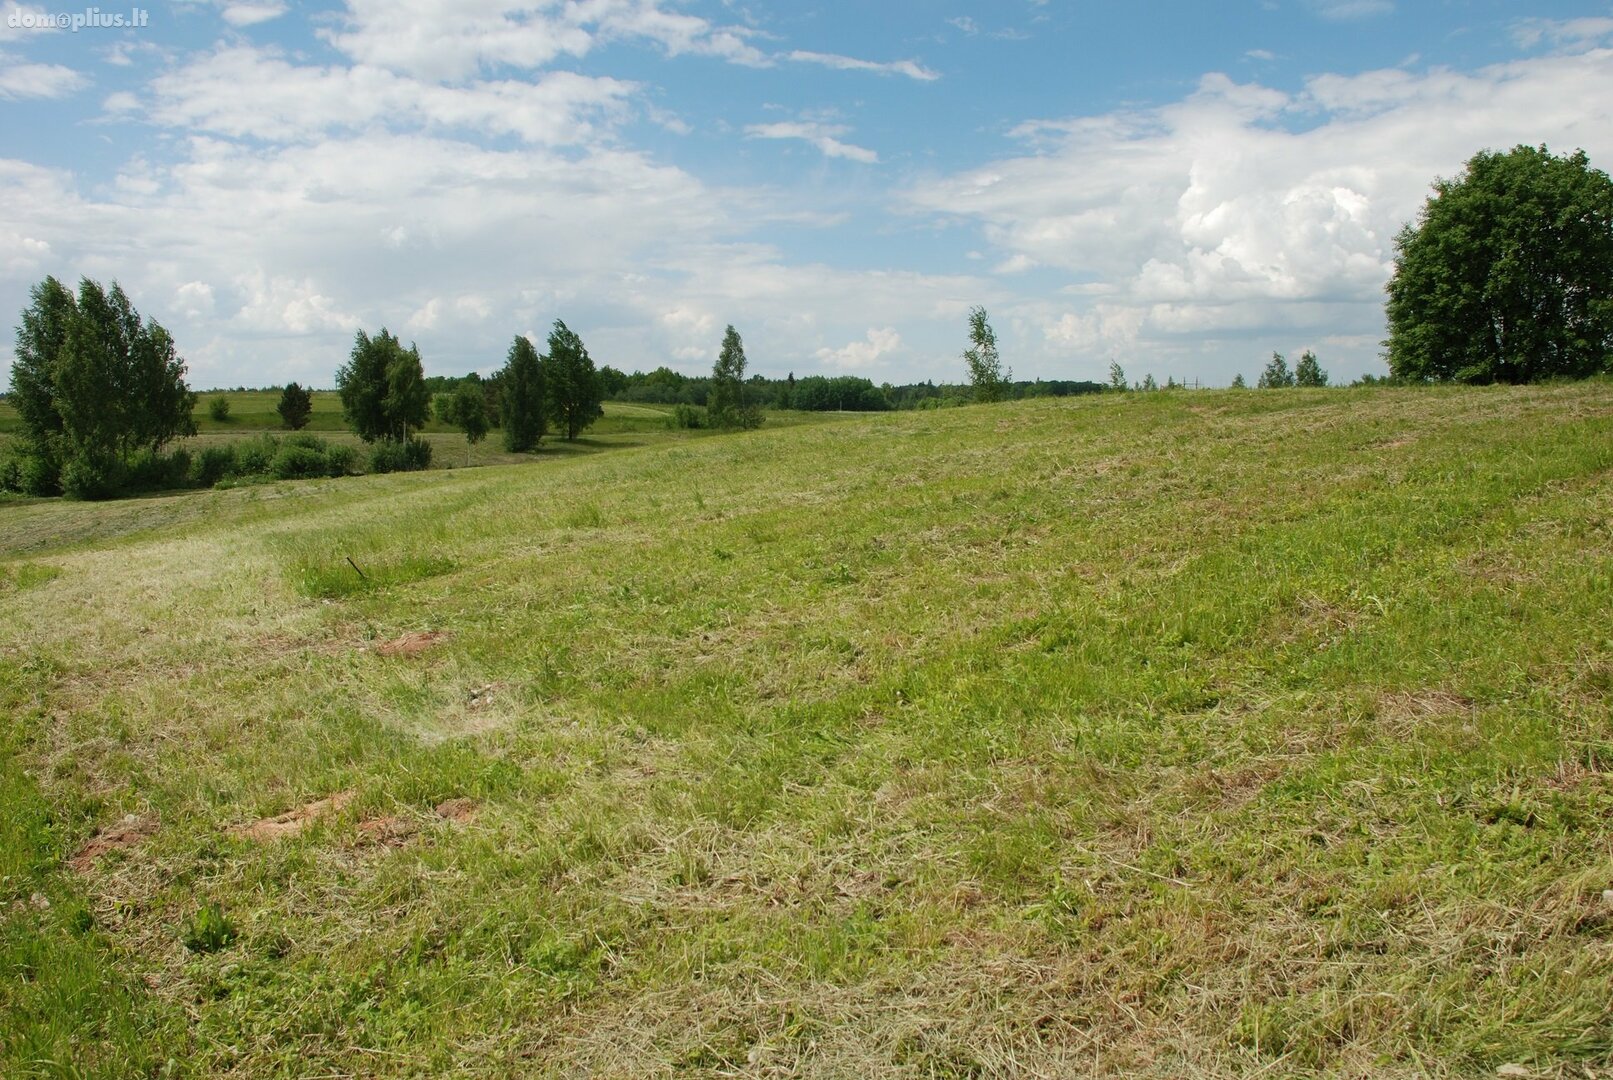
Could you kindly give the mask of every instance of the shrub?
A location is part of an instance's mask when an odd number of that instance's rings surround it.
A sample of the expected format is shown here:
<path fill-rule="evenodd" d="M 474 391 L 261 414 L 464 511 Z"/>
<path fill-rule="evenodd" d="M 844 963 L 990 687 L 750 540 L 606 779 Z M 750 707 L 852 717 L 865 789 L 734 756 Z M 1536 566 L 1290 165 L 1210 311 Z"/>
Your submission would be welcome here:
<path fill-rule="evenodd" d="M 61 469 L 61 482 L 64 493 L 71 498 L 86 500 L 97 500 L 111 497 L 117 491 L 121 481 L 119 464 L 116 458 L 109 454 L 99 453 L 86 448 L 68 460 Z"/>
<path fill-rule="evenodd" d="M 120 471 L 122 486 L 129 491 L 158 491 L 185 487 L 189 481 L 191 469 L 191 457 L 188 452 L 181 450 L 167 457 L 147 449 L 137 452 L 129 458 Z"/>
<path fill-rule="evenodd" d="M 227 422 L 230 416 L 230 403 L 227 397 L 219 396 L 212 399 L 209 403 L 209 416 L 213 421 L 222 423 Z"/>
<path fill-rule="evenodd" d="M 691 405 L 678 404 L 668 418 L 668 425 L 673 428 L 680 429 L 699 429 L 704 425 L 700 411 Z"/>
<path fill-rule="evenodd" d="M 325 452 L 325 458 L 327 475 L 331 477 L 340 477 L 348 475 L 353 472 L 357 456 L 356 450 L 352 446 L 341 444 L 328 446 Z"/>
<path fill-rule="evenodd" d="M 238 466 L 234 447 L 229 444 L 204 447 L 194 460 L 192 466 L 192 478 L 199 486 L 212 487 L 221 481 L 237 475 Z"/>
<path fill-rule="evenodd" d="M 0 446 L 0 491 L 42 497 L 61 495 L 61 463 L 58 456 L 60 440 L 46 440 L 40 444 L 28 439 L 15 439 Z"/>
<path fill-rule="evenodd" d="M 8 450 L 4 457 L 0 457 L 0 492 L 7 493 L 23 493 L 22 474 L 23 461 L 22 456 Z"/>
<path fill-rule="evenodd" d="M 271 464 L 271 473 L 277 480 L 302 479 L 324 477 L 327 473 L 327 457 L 318 449 L 302 445 L 285 445 L 278 451 Z"/>
<path fill-rule="evenodd" d="M 279 449 L 278 441 L 271 436 L 265 436 L 260 438 L 235 444 L 236 476 L 265 475 L 270 473 L 273 461 Z"/>
<path fill-rule="evenodd" d="M 62 494 L 62 464 L 52 453 L 41 451 L 25 455 L 22 460 L 22 490 L 25 494 L 42 497 Z"/>
<path fill-rule="evenodd" d="M 428 441 L 418 438 L 410 438 L 404 443 L 405 468 L 412 470 L 424 470 L 429 468 L 432 458 L 432 446 Z"/>
<path fill-rule="evenodd" d="M 422 439 L 412 437 L 405 441 L 385 439 L 374 444 L 371 451 L 367 470 L 372 473 L 383 473 L 424 470 L 429 467 L 432 452 L 430 443 Z"/>
<path fill-rule="evenodd" d="M 395 440 L 382 439 L 371 445 L 366 471 L 373 474 L 383 474 L 398 471 L 404 468 L 402 445 Z"/>

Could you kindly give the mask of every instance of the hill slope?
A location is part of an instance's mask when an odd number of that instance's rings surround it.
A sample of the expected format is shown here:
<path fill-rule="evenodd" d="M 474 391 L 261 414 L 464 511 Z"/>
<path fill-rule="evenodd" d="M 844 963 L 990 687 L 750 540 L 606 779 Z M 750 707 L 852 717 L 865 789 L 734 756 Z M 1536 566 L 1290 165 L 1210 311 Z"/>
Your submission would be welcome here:
<path fill-rule="evenodd" d="M 1613 978 L 1613 719 L 1613 385 L 1521 389 L 1152 394 L 874 417 L 515 467 L 212 492 L 141 504 L 0 507 L 0 549 L 47 515 L 82 540 L 0 561 L 0 699 L 9 716 L 0 803 L 0 1074 L 24 1077 L 73 1062 L 85 1075 L 347 1075 L 1472 1075 L 1519 1062 L 1544 1075 L 1588 1075 L 1613 1063 L 1606 990 Z"/>

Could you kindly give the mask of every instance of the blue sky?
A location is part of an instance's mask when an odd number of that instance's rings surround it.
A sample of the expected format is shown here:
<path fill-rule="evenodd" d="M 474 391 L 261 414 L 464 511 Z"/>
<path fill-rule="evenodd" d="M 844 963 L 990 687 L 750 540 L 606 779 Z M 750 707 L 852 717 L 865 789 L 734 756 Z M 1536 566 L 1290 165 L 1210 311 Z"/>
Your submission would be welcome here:
<path fill-rule="evenodd" d="M 418 343 L 431 373 L 496 370 L 515 333 L 542 339 L 557 317 L 579 332 L 600 364 L 708 372 L 728 322 L 741 330 L 753 371 L 865 375 L 877 382 L 960 381 L 968 307 L 985 304 L 1016 377 L 1104 379 L 1112 359 L 1131 375 L 1226 384 L 1236 372 L 1252 378 L 1272 351 L 1315 350 L 1337 381 L 1381 370 L 1382 288 L 1392 269 L 1394 233 L 1417 213 L 1435 176 L 1456 174 L 1475 150 L 1533 143 L 1613 162 L 1613 6 L 1388 0 L 1232 0 L 1226 3 L 831 3 L 447 0 L 212 0 L 150 5 L 144 26 L 40 29 L 46 18 L 93 10 L 4 1 L 0 12 L 0 309 L 16 314 L 42 277 L 116 279 L 176 336 L 196 387 L 330 382 L 357 329 L 385 326 Z"/>

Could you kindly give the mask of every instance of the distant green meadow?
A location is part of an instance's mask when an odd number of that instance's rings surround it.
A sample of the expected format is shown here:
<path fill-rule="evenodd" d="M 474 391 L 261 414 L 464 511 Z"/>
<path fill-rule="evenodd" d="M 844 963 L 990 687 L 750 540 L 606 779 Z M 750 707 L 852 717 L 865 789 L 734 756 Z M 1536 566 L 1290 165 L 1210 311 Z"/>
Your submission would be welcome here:
<path fill-rule="evenodd" d="M 201 391 L 193 415 L 198 435 L 176 441 L 170 446 L 195 452 L 206 446 L 246 437 L 290 434 L 276 410 L 281 391 Z M 643 437 L 678 440 L 709 435 L 708 431 L 670 431 L 673 406 L 604 402 L 604 414 L 573 443 L 548 434 L 537 452 L 539 456 L 569 455 L 642 444 Z M 502 448 L 500 429 L 492 429 L 481 443 L 469 446 L 461 431 L 434 418 L 421 430 L 421 436 L 433 444 L 433 469 L 527 462 L 534 455 L 506 453 Z M 312 414 L 303 432 L 355 446 L 362 445 L 343 420 L 339 394 L 332 390 L 311 392 Z M 830 422 L 837 418 L 829 414 L 782 410 L 767 412 L 767 423 L 776 428 Z M 10 403 L 0 399 L 0 445 L 20 431 L 20 420 Z M 229 402 L 229 417 L 222 422 L 210 418 L 210 403 L 221 396 Z"/>
<path fill-rule="evenodd" d="M 612 407 L 586 449 L 475 469 L 262 484 L 99 503 L 19 499 L 0 507 L 0 1076 L 44 1076 L 1603 1077 L 1613 1071 L 1613 381 L 1536 387 L 1155 392 L 857 416 L 722 436 L 669 430 L 644 407 Z M 236 423 L 265 425 L 273 403 L 231 394 Z"/>
<path fill-rule="evenodd" d="M 252 390 L 248 391 L 210 391 L 198 393 L 193 416 L 200 436 L 212 436 L 287 431 L 277 411 L 281 391 Z M 670 406 L 605 403 L 606 414 L 590 430 L 589 434 L 598 435 L 663 428 L 672 410 Z M 340 398 L 336 391 L 311 391 L 312 412 L 308 424 L 301 430 L 316 434 L 349 432 L 349 428 L 343 419 Z M 20 429 L 20 421 L 14 408 L 8 401 L 0 400 L 0 434 L 16 434 Z M 229 417 L 223 421 L 214 421 L 210 415 L 211 402 L 218 398 L 226 399 L 229 405 Z M 458 430 L 434 418 L 423 428 L 426 433 L 458 435 Z M 500 433 L 495 429 L 488 437 L 495 441 Z"/>

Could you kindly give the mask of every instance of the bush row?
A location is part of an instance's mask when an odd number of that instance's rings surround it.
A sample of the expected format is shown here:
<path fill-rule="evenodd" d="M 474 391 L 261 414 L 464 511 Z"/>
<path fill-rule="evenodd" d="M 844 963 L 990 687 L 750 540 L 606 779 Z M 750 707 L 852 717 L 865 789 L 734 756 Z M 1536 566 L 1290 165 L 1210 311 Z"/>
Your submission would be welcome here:
<path fill-rule="evenodd" d="M 191 475 L 192 481 L 201 486 L 213 486 L 224 482 L 247 481 L 263 478 L 284 479 L 302 479 L 345 476 L 353 471 L 358 455 L 352 446 L 329 443 L 312 435 L 295 435 L 282 439 L 269 434 L 254 438 L 208 446 L 197 455 Z"/>
<path fill-rule="evenodd" d="M 52 447 L 32 448 L 14 442 L 0 458 L 0 491 L 39 496 L 62 494 L 93 500 L 118 494 L 225 485 L 271 479 L 284 480 L 347 476 L 358 471 L 359 451 L 350 445 L 330 443 L 315 436 L 298 434 L 283 438 L 271 435 L 208 446 L 194 454 L 182 448 L 165 455 L 143 450 L 126 459 L 81 454 L 62 461 Z M 371 447 L 366 463 L 368 472 L 381 473 L 426 469 L 431 461 L 431 444 L 419 438 L 402 443 L 382 441 Z"/>

